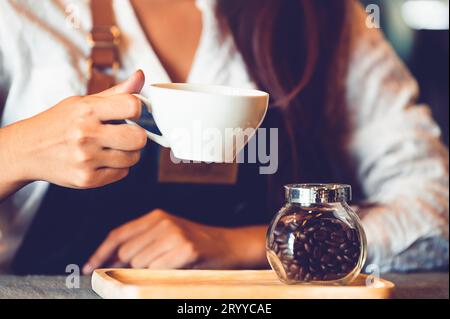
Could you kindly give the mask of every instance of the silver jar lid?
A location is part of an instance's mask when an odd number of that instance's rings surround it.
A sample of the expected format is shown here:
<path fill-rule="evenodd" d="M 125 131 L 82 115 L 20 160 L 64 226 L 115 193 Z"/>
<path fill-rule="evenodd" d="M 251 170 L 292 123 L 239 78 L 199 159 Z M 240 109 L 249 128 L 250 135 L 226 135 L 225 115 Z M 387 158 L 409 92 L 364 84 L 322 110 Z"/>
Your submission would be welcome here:
<path fill-rule="evenodd" d="M 285 192 L 286 200 L 291 203 L 310 204 L 336 203 L 337 202 L 347 202 L 351 200 L 352 194 L 351 186 L 342 184 L 293 184 L 285 186 Z"/>

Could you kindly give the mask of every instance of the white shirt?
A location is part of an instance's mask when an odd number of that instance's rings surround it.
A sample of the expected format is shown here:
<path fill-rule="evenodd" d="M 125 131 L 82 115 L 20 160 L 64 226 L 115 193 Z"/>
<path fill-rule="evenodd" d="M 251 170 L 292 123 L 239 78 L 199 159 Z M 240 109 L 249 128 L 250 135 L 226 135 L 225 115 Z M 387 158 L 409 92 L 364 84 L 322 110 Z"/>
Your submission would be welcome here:
<path fill-rule="evenodd" d="M 362 219 L 369 243 L 369 262 L 378 264 L 381 271 L 423 269 L 448 265 L 448 220 L 449 214 L 448 151 L 439 140 L 440 133 L 426 106 L 413 106 L 417 89 L 416 84 L 379 32 L 355 27 L 355 43 L 347 81 L 347 105 L 352 115 L 353 130 L 346 148 L 356 167 L 359 181 L 371 206 L 356 208 Z M 87 58 L 90 52 L 86 37 L 92 25 L 88 0 L 39 1 L 27 0 L 2 0 L 0 4 L 0 109 L 4 104 L 1 127 L 32 116 L 49 108 L 68 96 L 85 95 L 88 77 Z M 216 84 L 250 88 L 255 87 L 248 74 L 244 63 L 230 35 L 222 36 L 214 12 L 215 0 L 197 0 L 197 4 L 203 15 L 203 32 L 188 82 Z M 122 32 L 121 58 L 123 65 L 118 78 L 123 80 L 137 69 L 143 69 L 149 83 L 170 81 L 168 76 L 148 41 L 128 0 L 115 0 L 114 5 L 117 23 Z M 25 187 L 0 204 L 0 268 L 5 270 L 18 248 L 48 188 L 48 182 L 35 182 Z M 355 15 L 355 23 L 362 26 L 365 21 L 359 6 Z M 72 16 L 67 16 L 66 9 L 70 9 Z"/>

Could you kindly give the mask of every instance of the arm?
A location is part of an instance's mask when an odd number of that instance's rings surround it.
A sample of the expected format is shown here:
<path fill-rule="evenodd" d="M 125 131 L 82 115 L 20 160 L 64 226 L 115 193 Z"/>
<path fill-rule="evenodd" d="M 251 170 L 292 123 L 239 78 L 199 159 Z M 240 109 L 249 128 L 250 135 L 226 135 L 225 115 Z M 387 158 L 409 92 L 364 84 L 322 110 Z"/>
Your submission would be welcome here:
<path fill-rule="evenodd" d="M 20 154 L 21 150 L 17 146 L 11 145 L 17 142 L 17 125 L 0 129 L 0 166 L 2 169 L 0 176 L 0 201 L 27 184 L 25 176 L 20 168 L 25 166 L 23 162 L 26 160 L 26 156 Z"/>
<path fill-rule="evenodd" d="M 144 216 L 119 227 L 111 232 L 82 269 L 85 274 L 89 274 L 95 269 L 103 265 L 107 267 L 125 267 L 159 269 L 181 269 L 185 268 L 206 269 L 247 269 L 268 267 L 265 246 L 266 225 L 235 228 L 229 228 L 215 227 L 198 224 L 169 214 L 161 210 L 156 210 Z"/>
<path fill-rule="evenodd" d="M 348 150 L 357 169 L 357 175 L 369 204 L 357 207 L 367 234 L 369 247 L 369 263 L 379 264 L 382 271 L 404 271 L 418 269 L 429 269 L 448 266 L 449 249 L 448 238 L 449 207 L 448 150 L 441 142 L 439 129 L 432 119 L 429 109 L 422 105 L 415 105 L 415 99 L 418 90 L 417 85 L 378 30 L 370 30 L 363 27 L 357 35 L 348 81 L 348 103 L 352 117 L 352 132 Z M 364 14 L 359 14 L 358 25 L 364 26 Z"/>
<path fill-rule="evenodd" d="M 17 138 L 11 128 L 1 128 L 1 125 L 0 126 L 0 166 L 1 170 L 0 177 L 0 200 L 25 185 L 25 182 L 21 180 L 19 166 L 21 165 L 16 160 L 20 158 L 14 154 L 14 149 L 11 144 Z M 2 114 L 6 101 L 6 94 L 8 85 L 7 74 L 4 65 L 4 59 L 2 47 L 2 42 L 1 31 L 0 34 L 0 123 L 1 124 Z"/>

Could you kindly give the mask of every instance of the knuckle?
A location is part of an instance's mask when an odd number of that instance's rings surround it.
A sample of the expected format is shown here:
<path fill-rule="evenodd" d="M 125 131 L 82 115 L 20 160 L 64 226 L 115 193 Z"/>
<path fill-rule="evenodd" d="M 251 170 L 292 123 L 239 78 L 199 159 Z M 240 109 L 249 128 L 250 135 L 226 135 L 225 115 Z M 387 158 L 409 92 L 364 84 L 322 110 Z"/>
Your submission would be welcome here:
<path fill-rule="evenodd" d="M 166 217 L 167 215 L 165 211 L 161 209 L 155 209 L 152 213 L 157 216 L 157 217 L 162 218 Z"/>
<path fill-rule="evenodd" d="M 95 174 L 93 170 L 87 169 L 83 169 L 79 171 L 77 179 L 77 184 L 79 187 L 86 188 L 93 187 L 95 184 Z"/>
<path fill-rule="evenodd" d="M 139 143 L 140 148 L 144 148 L 146 145 L 148 140 L 146 131 L 145 130 L 141 130 L 140 139 L 140 145 Z"/>
<path fill-rule="evenodd" d="M 197 260 L 199 257 L 199 253 L 196 247 L 193 243 L 189 241 L 184 245 L 184 249 L 187 253 L 190 258 L 189 259 L 193 260 Z"/>
<path fill-rule="evenodd" d="M 187 237 L 185 235 L 181 230 L 176 227 L 175 227 L 173 231 L 173 233 L 174 239 L 178 242 L 182 243 L 187 241 Z"/>
<path fill-rule="evenodd" d="M 147 143 L 147 134 L 145 130 L 141 128 L 135 127 L 133 128 L 136 129 L 136 144 L 137 148 L 141 149 L 145 147 Z"/>
<path fill-rule="evenodd" d="M 126 263 L 128 260 L 128 250 L 126 246 L 121 246 L 123 247 L 120 247 L 117 254 L 119 261 Z"/>
<path fill-rule="evenodd" d="M 141 157 L 141 153 L 139 152 L 134 152 L 131 156 L 131 165 L 135 165 L 136 164 L 140 161 Z"/>
<path fill-rule="evenodd" d="M 168 229 L 166 230 L 171 230 L 174 226 L 174 225 L 171 219 L 165 218 L 164 219 L 160 221 L 161 227 Z"/>
<path fill-rule="evenodd" d="M 120 231 L 119 229 L 115 229 L 111 231 L 110 232 L 108 235 L 108 240 L 114 242 L 118 241 L 118 240 L 120 236 Z"/>
<path fill-rule="evenodd" d="M 121 169 L 119 172 L 117 179 L 118 178 L 120 180 L 128 176 L 129 174 L 129 169 Z"/>
<path fill-rule="evenodd" d="M 140 100 L 136 97 L 132 95 L 128 95 L 127 98 L 127 103 L 129 110 L 130 114 L 129 114 L 131 118 L 139 118 L 141 114 L 141 104 Z"/>
<path fill-rule="evenodd" d="M 75 144 L 76 145 L 83 146 L 89 144 L 91 140 L 90 131 L 84 120 L 80 120 L 74 127 L 71 136 L 72 134 L 72 139 Z"/>
<path fill-rule="evenodd" d="M 138 150 L 142 149 L 146 146 L 147 142 L 147 135 L 146 131 L 142 128 L 135 126 L 129 125 L 125 127 L 124 126 L 124 130 L 123 135 L 126 135 L 130 137 L 130 141 L 131 143 L 130 145 L 133 149 Z"/>
<path fill-rule="evenodd" d="M 130 264 L 131 268 L 138 269 L 143 267 L 142 262 L 140 258 L 134 257 L 136 258 L 133 258 L 130 262 Z"/>
<path fill-rule="evenodd" d="M 78 99 L 78 104 L 79 116 L 82 118 L 90 118 L 94 116 L 95 112 L 95 107 L 90 98 L 88 97 L 87 97 L 79 100 Z"/>
<path fill-rule="evenodd" d="M 83 146 L 89 144 L 89 143 L 91 139 L 89 136 L 81 136 L 77 137 L 76 141 L 75 141 L 77 145 Z"/>
<path fill-rule="evenodd" d="M 74 151 L 74 157 L 77 163 L 80 164 L 85 165 L 89 163 L 93 160 L 93 156 L 90 152 L 83 148 L 79 148 L 75 153 Z"/>

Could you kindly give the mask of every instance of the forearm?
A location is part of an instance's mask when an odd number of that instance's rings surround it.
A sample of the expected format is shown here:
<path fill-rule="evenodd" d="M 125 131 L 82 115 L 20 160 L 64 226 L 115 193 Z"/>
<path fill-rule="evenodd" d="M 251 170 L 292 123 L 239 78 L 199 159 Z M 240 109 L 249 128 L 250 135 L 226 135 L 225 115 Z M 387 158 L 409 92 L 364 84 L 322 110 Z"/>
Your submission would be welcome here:
<path fill-rule="evenodd" d="M 24 146 L 20 138 L 20 128 L 22 124 L 21 122 L 0 129 L 0 201 L 1 201 L 28 183 L 26 175 L 26 170 L 24 164 L 26 154 L 22 154 Z"/>
<path fill-rule="evenodd" d="M 230 229 L 226 232 L 231 246 L 230 249 L 236 260 L 236 268 L 244 268 L 248 269 L 255 268 L 265 268 L 269 266 L 266 257 L 266 234 L 268 226 L 266 225 L 261 225 L 257 226 L 243 227 Z"/>
<path fill-rule="evenodd" d="M 426 199 L 398 195 L 399 199 L 386 203 L 367 208 L 360 208 L 359 210 L 366 233 L 368 242 L 368 263 L 377 264 L 382 272 L 393 271 L 401 271 L 433 269 L 448 263 L 448 195 L 438 196 L 429 192 L 433 199 L 427 203 Z"/>
<path fill-rule="evenodd" d="M 27 178 L 26 169 L 24 163 L 27 159 L 24 150 L 25 144 L 24 146 L 19 133 L 22 122 L 17 123 L 0 129 L 0 165 L 1 169 L 0 180 L 0 201 L 1 201 L 21 188 L 30 182 Z"/>

